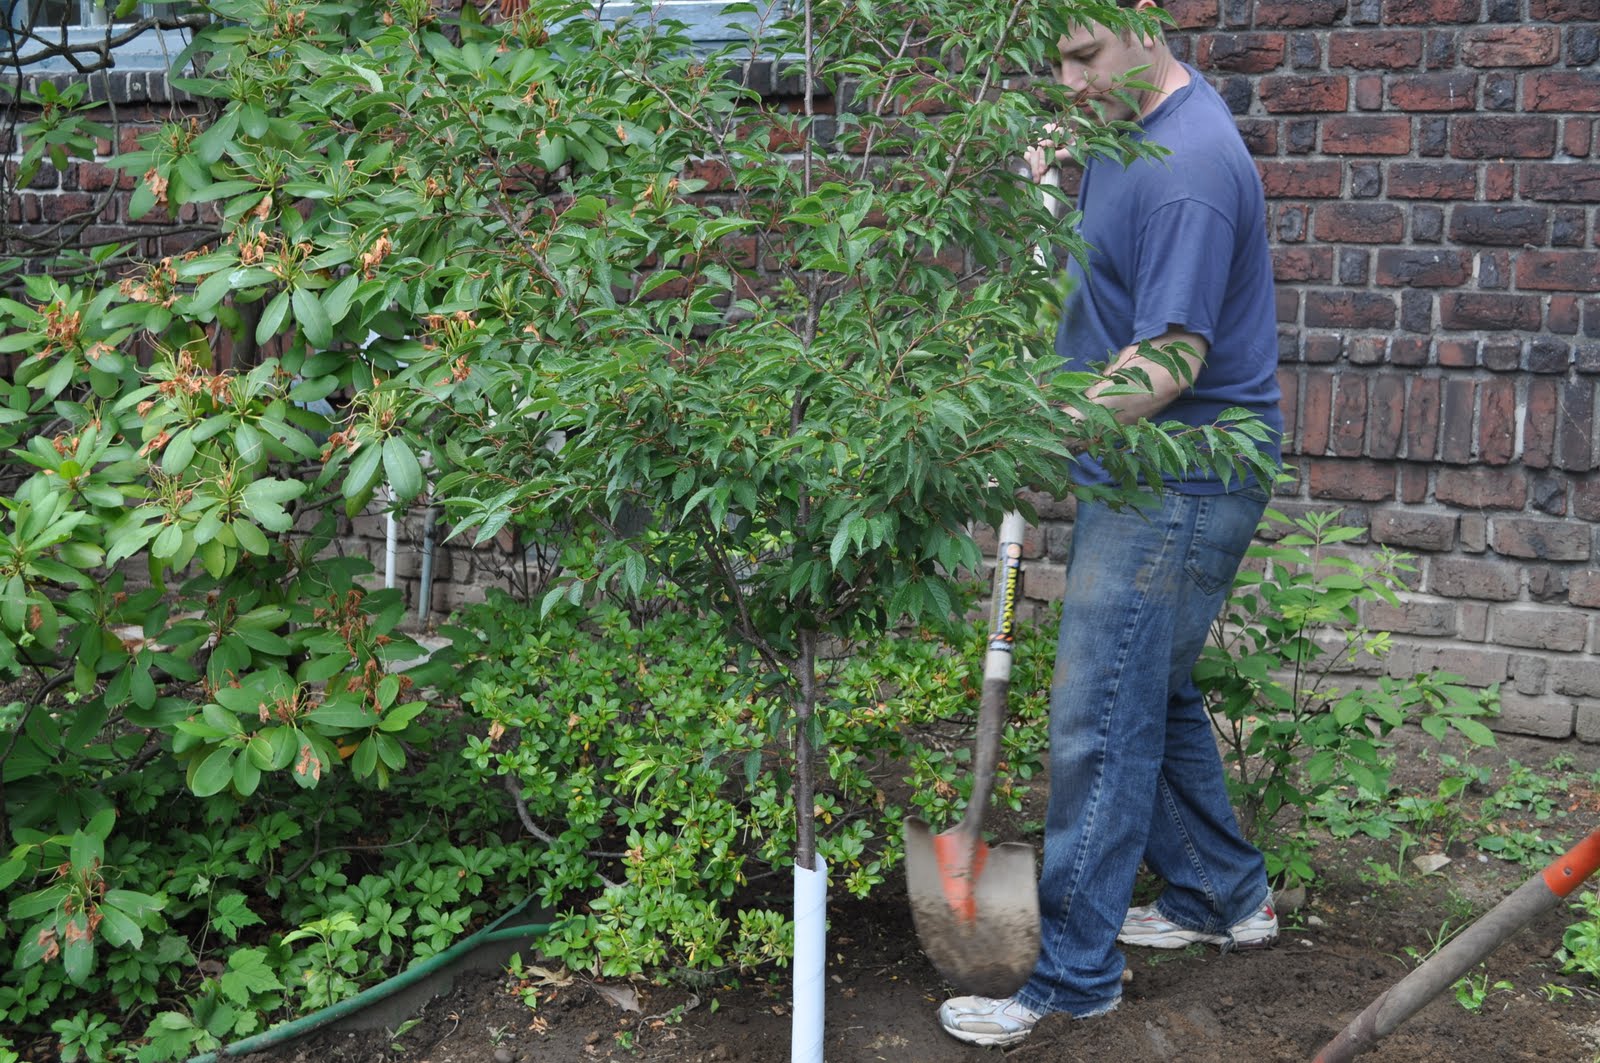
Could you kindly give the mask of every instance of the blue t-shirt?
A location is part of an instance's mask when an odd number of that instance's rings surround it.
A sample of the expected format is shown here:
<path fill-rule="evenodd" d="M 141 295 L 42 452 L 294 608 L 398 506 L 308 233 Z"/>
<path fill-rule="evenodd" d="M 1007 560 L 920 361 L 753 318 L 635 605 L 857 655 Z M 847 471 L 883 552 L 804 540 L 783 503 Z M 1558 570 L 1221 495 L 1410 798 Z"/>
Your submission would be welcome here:
<path fill-rule="evenodd" d="M 1260 178 L 1225 103 L 1194 69 L 1185 66 L 1191 79 L 1140 122 L 1143 137 L 1168 149 L 1162 158 L 1136 160 L 1125 168 L 1114 159 L 1090 159 L 1080 185 L 1081 234 L 1090 246 L 1088 275 L 1075 259 L 1067 267 L 1072 282 L 1055 347 L 1071 371 L 1106 364 L 1124 347 L 1160 336 L 1173 327 L 1204 337 L 1210 347 L 1194 383 L 1155 418 L 1196 425 L 1211 424 L 1223 410 L 1237 406 L 1257 414 L 1273 431 L 1270 453 L 1279 460 L 1282 426 L 1277 379 L 1276 318 L 1264 196 Z M 1195 471 L 1186 480 L 1167 479 L 1169 488 L 1192 494 L 1221 493 L 1225 486 L 1208 471 Z M 1107 483 L 1099 462 L 1082 455 L 1075 476 L 1081 484 Z"/>

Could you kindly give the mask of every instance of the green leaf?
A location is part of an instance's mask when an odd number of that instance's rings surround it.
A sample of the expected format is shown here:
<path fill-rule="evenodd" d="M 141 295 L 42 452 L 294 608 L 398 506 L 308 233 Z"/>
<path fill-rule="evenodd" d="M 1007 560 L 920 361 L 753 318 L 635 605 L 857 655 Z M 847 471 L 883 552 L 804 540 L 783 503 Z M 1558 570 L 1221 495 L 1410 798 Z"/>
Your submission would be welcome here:
<path fill-rule="evenodd" d="M 352 697 L 331 697 L 315 710 L 309 714 L 307 718 L 325 726 L 344 729 L 360 729 L 375 727 L 378 721 L 375 715 Z"/>
<path fill-rule="evenodd" d="M 212 751 L 197 767 L 190 782 L 190 788 L 195 795 L 201 797 L 211 796 L 220 792 L 233 781 L 233 761 L 235 750 L 227 746 L 221 746 Z"/>
<path fill-rule="evenodd" d="M 67 922 L 67 931 L 61 944 L 61 953 L 63 968 L 69 980 L 75 985 L 83 985 L 92 972 L 94 964 L 94 935 L 88 928 L 88 914 L 83 911 L 74 912 Z"/>
<path fill-rule="evenodd" d="M 266 960 L 266 950 L 258 948 L 237 949 L 228 959 L 228 968 L 220 978 L 220 985 L 225 996 L 242 1006 L 249 1006 L 253 995 L 280 990 L 285 988 Z"/>
<path fill-rule="evenodd" d="M 257 324 L 255 336 L 258 345 L 265 345 L 279 333 L 290 307 L 290 297 L 288 292 L 279 292 L 269 302 Z"/>
<path fill-rule="evenodd" d="M 382 457 L 385 473 L 398 501 L 407 503 L 421 492 L 423 485 L 423 474 L 420 462 L 402 437 L 390 436 L 383 442 Z"/>
<path fill-rule="evenodd" d="M 248 553 L 259 556 L 265 556 L 271 554 L 271 544 L 258 526 L 246 520 L 237 520 L 230 525 L 241 548 Z"/>
<path fill-rule="evenodd" d="M 298 287 L 293 290 L 291 298 L 295 318 L 310 345 L 317 348 L 326 348 L 332 343 L 332 328 L 327 312 L 316 292 L 305 287 Z"/>
<path fill-rule="evenodd" d="M 129 945 L 136 949 L 142 948 L 144 935 L 140 925 L 114 905 L 102 903 L 97 909 L 101 919 L 100 932 L 109 944 L 118 948 Z"/>

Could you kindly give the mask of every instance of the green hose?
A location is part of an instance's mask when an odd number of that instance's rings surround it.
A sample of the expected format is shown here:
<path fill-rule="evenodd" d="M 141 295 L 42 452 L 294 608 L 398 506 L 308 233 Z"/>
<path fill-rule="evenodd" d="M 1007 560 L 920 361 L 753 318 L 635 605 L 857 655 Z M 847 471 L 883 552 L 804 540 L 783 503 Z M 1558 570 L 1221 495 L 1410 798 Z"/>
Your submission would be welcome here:
<path fill-rule="evenodd" d="M 481 930 L 459 941 L 443 951 L 413 965 L 406 970 L 345 1000 L 213 1051 L 193 1057 L 187 1063 L 213 1063 L 225 1057 L 237 1057 L 280 1046 L 375 1004 L 408 987 L 431 976 L 456 959 L 484 945 L 496 942 L 542 937 L 551 931 L 553 924 L 545 923 L 505 925 L 526 908 L 529 902 L 525 899 Z"/>

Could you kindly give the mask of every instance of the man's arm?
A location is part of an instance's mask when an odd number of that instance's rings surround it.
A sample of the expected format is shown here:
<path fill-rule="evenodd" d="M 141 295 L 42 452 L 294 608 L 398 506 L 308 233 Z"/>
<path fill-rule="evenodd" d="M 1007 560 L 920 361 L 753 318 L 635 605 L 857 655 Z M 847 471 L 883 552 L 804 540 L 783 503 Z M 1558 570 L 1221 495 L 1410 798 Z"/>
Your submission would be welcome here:
<path fill-rule="evenodd" d="M 1097 384 L 1088 391 L 1088 396 L 1101 406 L 1111 411 L 1119 423 L 1128 424 L 1159 414 L 1190 385 L 1198 374 L 1209 346 L 1204 337 L 1177 329 L 1171 329 L 1147 342 L 1187 368 L 1186 377 L 1175 377 L 1171 368 L 1140 354 L 1140 344 L 1124 348 L 1108 367 L 1107 377 L 1124 377 L 1124 384 L 1116 388 L 1119 393 L 1105 394 L 1114 385 L 1110 379 Z M 1126 380 L 1128 370 L 1139 370 L 1149 379 L 1150 390 L 1121 394 L 1130 383 L 1137 388 L 1137 378 Z M 1183 350 L 1173 344 L 1184 344 L 1192 350 Z"/>

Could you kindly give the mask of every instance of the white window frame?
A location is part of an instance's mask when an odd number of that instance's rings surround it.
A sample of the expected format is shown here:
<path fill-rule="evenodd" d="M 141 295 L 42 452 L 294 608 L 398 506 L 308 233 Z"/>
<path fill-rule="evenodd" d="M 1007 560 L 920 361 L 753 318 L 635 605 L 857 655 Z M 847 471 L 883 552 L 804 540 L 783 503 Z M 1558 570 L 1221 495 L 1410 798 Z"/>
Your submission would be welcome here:
<path fill-rule="evenodd" d="M 189 44 L 188 31 L 150 29 L 131 40 L 115 47 L 112 52 L 118 70 L 166 70 L 175 56 Z M 81 21 L 65 26 L 65 43 L 70 46 L 90 46 L 105 40 L 108 32 L 116 33 L 115 25 L 108 22 L 107 9 L 113 5 L 102 0 L 68 0 L 77 4 Z M 28 65 L 29 72 L 46 73 L 71 73 L 76 70 L 65 57 L 57 56 Z M 58 22 L 34 30 L 34 35 L 50 43 L 62 42 L 62 29 Z M 14 6 L 7 4 L 13 20 L 26 19 L 31 0 L 17 0 Z M 140 3 L 137 17 L 147 17 L 155 12 L 155 5 Z M 22 45 L 24 54 L 44 45 L 26 42 Z"/>

